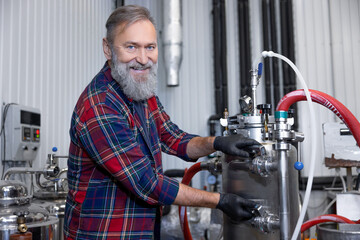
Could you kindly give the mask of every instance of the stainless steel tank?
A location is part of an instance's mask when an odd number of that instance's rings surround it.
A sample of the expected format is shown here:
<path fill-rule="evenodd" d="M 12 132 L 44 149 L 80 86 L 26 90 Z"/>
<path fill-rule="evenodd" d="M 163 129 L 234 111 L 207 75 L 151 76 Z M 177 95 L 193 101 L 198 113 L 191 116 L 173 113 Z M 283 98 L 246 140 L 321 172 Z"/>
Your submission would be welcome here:
<path fill-rule="evenodd" d="M 28 232 L 32 232 L 32 239 L 41 240 L 58 240 L 58 233 L 59 229 L 58 224 L 58 220 L 56 217 L 50 216 L 48 211 L 42 207 L 30 203 L 31 198 L 28 194 L 25 186 L 21 183 L 17 181 L 0 181 L 0 240 L 6 240 L 10 239 L 10 236 L 18 232 L 18 218 L 21 217 L 24 219 L 24 233 Z"/>
<path fill-rule="evenodd" d="M 55 217 L 59 219 L 58 228 L 59 229 L 57 239 L 62 240 L 64 239 L 63 233 L 64 219 L 66 200 L 68 190 L 67 185 L 67 179 L 60 179 L 57 181 L 52 181 L 47 183 L 43 188 L 38 191 L 34 193 L 34 198 L 32 202 L 37 205 L 44 207 L 45 209 L 49 211 L 50 215 Z M 62 184 L 58 184 L 60 180 Z"/>
<path fill-rule="evenodd" d="M 275 141 L 273 141 L 274 117 L 261 115 L 257 116 L 244 116 L 240 115 L 231 119 L 228 126 L 230 134 L 238 134 L 255 139 L 264 146 L 250 159 L 241 159 L 231 156 L 225 155 L 222 160 L 222 173 L 223 191 L 240 195 L 258 202 L 262 207 L 262 216 L 256 219 L 260 221 L 249 221 L 238 224 L 231 222 L 228 217 L 224 215 L 224 240 L 237 239 L 277 240 L 281 239 L 280 228 L 281 217 L 280 210 L 280 187 L 278 165 L 279 167 L 279 160 L 278 152 L 274 150 Z M 288 160 L 287 174 L 289 184 L 288 199 L 290 203 L 289 230 L 292 233 L 295 227 L 299 212 L 298 172 L 292 167 L 297 160 L 297 149 L 293 146 L 289 144 L 289 148 L 286 152 L 286 156 Z M 258 157 L 259 152 L 262 157 Z"/>
<path fill-rule="evenodd" d="M 348 224 L 328 223 L 323 223 L 316 226 L 317 238 L 319 240 L 359 240 L 360 238 L 360 225 L 358 224 Z"/>

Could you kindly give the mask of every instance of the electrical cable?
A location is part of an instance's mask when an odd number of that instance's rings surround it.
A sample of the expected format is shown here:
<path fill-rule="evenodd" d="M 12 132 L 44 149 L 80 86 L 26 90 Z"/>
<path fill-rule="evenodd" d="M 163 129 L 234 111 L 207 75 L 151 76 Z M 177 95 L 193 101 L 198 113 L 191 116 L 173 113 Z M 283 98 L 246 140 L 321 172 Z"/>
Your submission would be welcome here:
<path fill-rule="evenodd" d="M 2 141 L 3 147 L 3 152 L 1 156 L 2 166 L 2 172 L 1 179 L 3 178 L 5 170 L 5 166 L 6 148 L 6 134 L 4 132 L 5 122 L 7 115 L 8 110 L 11 105 L 17 105 L 17 103 L 9 103 L 5 105 L 2 116 L 2 120 L 0 132 L 0 138 L 3 134 L 3 143 Z"/>

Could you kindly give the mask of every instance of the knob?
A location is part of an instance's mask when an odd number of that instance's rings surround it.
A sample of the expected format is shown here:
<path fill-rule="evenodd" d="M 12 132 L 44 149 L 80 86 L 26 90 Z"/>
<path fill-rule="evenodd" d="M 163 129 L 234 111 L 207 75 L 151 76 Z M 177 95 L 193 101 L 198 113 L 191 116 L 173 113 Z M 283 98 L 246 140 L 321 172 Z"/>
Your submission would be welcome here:
<path fill-rule="evenodd" d="M 289 109 L 288 112 L 288 118 L 293 118 L 295 113 L 295 109 Z"/>
<path fill-rule="evenodd" d="M 297 161 L 294 165 L 294 168 L 299 171 L 303 169 L 304 166 L 302 162 Z"/>
<path fill-rule="evenodd" d="M 57 152 L 58 148 L 57 150 L 57 147 L 53 147 L 52 150 L 53 152 Z"/>
<path fill-rule="evenodd" d="M 257 104 L 257 109 L 262 111 L 263 114 L 270 114 L 271 110 L 271 104 L 259 104 L 258 106 Z"/>

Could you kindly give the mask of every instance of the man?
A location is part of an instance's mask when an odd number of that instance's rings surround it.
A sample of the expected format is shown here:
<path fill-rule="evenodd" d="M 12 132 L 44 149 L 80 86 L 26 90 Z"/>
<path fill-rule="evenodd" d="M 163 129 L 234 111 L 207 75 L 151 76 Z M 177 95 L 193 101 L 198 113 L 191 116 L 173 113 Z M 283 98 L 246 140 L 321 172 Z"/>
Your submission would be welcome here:
<path fill-rule="evenodd" d="M 68 170 L 69 193 L 67 199 L 64 227 L 65 239 L 159 239 L 160 229 L 161 206 L 173 204 L 214 208 L 216 207 L 222 210 L 236 221 L 251 218 L 250 208 L 256 204 L 236 195 L 213 193 L 191 188 L 163 175 L 161 151 L 174 155 L 188 161 L 194 161 L 217 150 L 230 154 L 247 157 L 248 153 L 240 148 L 259 143 L 253 140 L 237 136 L 223 137 L 200 137 L 183 132 L 173 123 L 165 112 L 159 100 L 155 95 L 158 52 L 156 31 L 153 20 L 147 9 L 137 6 L 126 6 L 117 9 L 111 14 L 106 24 L 107 36 L 103 40 L 103 47 L 107 63 L 81 94 L 73 113 L 70 132 L 71 141 L 69 153 Z"/>

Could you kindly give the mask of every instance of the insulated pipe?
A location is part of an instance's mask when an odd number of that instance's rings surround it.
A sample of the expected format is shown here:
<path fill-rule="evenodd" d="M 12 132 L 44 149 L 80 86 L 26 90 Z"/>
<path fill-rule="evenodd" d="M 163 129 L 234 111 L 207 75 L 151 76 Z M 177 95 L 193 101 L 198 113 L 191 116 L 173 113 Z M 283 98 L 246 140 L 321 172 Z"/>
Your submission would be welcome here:
<path fill-rule="evenodd" d="M 326 215 L 322 215 L 309 220 L 302 224 L 301 228 L 301 232 L 303 232 L 315 225 L 320 224 L 318 223 L 328 222 L 345 223 L 352 224 L 356 224 L 356 222 L 352 221 L 349 219 L 345 217 L 333 214 L 328 214 Z"/>
<path fill-rule="evenodd" d="M 181 229 L 182 229 L 184 237 L 185 240 L 192 240 L 192 238 L 190 230 L 188 223 L 187 216 L 186 211 L 187 213 L 187 208 L 183 206 L 179 206 L 179 213 Z M 202 170 L 203 170 L 200 162 L 195 164 L 188 169 L 185 169 L 185 173 L 183 178 L 181 182 L 182 183 L 188 186 L 193 176 L 198 172 Z"/>
<path fill-rule="evenodd" d="M 325 93 L 318 91 L 309 89 L 310 94 L 312 101 L 313 101 L 326 107 L 333 112 L 344 122 L 351 132 L 357 143 L 360 147 L 360 123 L 352 113 L 340 102 L 331 96 Z M 306 99 L 304 91 L 300 89 L 287 94 L 282 98 L 278 104 L 276 111 L 288 111 L 289 107 L 294 103 L 300 101 L 305 101 Z"/>
<path fill-rule="evenodd" d="M 162 35 L 163 44 L 164 50 L 163 49 L 165 62 L 167 81 L 167 86 L 175 87 L 179 85 L 179 71 L 182 59 L 182 0 L 167 0 L 163 2 L 164 10 L 163 14 L 164 18 L 164 27 Z"/>

